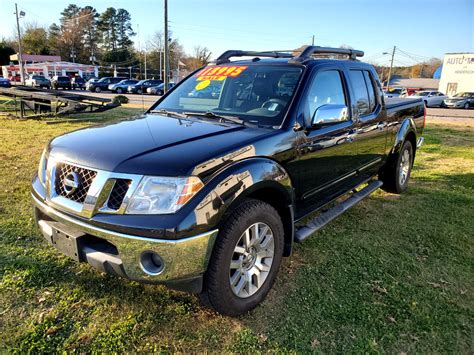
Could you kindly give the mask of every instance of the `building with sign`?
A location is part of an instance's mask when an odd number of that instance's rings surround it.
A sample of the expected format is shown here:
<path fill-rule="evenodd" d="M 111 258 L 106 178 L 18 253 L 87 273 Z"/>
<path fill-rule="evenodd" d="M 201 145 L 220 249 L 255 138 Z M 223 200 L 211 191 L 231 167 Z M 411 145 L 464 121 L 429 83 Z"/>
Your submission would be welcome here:
<path fill-rule="evenodd" d="M 474 53 L 447 53 L 444 57 L 443 65 L 440 79 L 439 90 L 449 96 L 462 92 L 474 92 Z"/>
<path fill-rule="evenodd" d="M 56 75 L 73 77 L 74 76 L 80 76 L 85 78 L 94 77 L 98 77 L 98 66 L 61 61 L 60 56 L 30 55 L 23 54 L 22 58 L 24 66 L 25 75 L 33 74 L 42 75 L 47 78 L 51 78 Z M 18 60 L 18 55 L 10 55 L 11 64 L 2 66 L 1 68 L 3 77 L 11 79 L 13 81 L 20 81 L 20 71 L 19 64 L 13 63 Z"/>

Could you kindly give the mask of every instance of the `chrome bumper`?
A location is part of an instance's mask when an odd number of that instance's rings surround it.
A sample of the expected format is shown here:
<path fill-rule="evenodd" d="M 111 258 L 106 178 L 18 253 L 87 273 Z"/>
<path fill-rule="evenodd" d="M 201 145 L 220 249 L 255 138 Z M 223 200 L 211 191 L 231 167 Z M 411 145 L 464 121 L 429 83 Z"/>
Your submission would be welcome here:
<path fill-rule="evenodd" d="M 68 228 L 68 231 L 73 231 L 70 235 L 79 235 L 88 234 L 103 239 L 117 247 L 118 256 L 97 250 L 92 246 L 87 246 L 81 249 L 82 259 L 99 270 L 125 277 L 140 282 L 164 283 L 175 280 L 192 278 L 201 275 L 207 268 L 218 230 L 213 230 L 206 233 L 178 240 L 169 240 L 148 238 L 120 233 L 93 226 L 69 216 L 47 205 L 32 194 L 35 207 L 43 214 Z M 151 251 L 157 253 L 163 261 L 164 266 L 159 273 L 149 273 L 141 262 L 143 253 Z M 52 245 L 52 235 L 56 227 L 55 222 L 44 219 L 38 219 L 38 225 L 47 241 Z"/>

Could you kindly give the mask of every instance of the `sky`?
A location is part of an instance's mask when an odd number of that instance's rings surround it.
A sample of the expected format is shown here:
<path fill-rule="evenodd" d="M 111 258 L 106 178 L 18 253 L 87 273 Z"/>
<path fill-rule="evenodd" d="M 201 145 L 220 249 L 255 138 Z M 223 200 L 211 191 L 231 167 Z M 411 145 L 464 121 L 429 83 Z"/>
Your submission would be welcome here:
<path fill-rule="evenodd" d="M 266 50 L 285 50 L 297 48 L 304 44 L 311 44 L 313 34 L 316 45 L 337 47 L 344 44 L 365 51 L 364 60 L 379 64 L 388 64 L 390 57 L 389 53 L 396 45 L 395 65 L 409 65 L 433 57 L 443 58 L 444 53 L 457 52 L 474 52 L 474 0 L 280 0 L 169 0 L 169 27 L 173 38 L 177 38 L 187 53 L 191 53 L 195 46 L 200 45 L 211 49 L 213 59 L 227 49 Z M 135 46 L 144 48 L 155 32 L 163 30 L 163 0 L 90 0 L 86 1 L 78 0 L 16 0 L 20 9 L 26 12 L 26 17 L 20 20 L 47 26 L 54 22 L 58 23 L 61 11 L 71 2 L 81 6 L 92 5 L 100 12 L 110 6 L 127 9 L 131 13 L 133 26 L 138 35 L 134 37 Z M 15 29 L 14 0 L 0 0 L 0 37 L 12 38 Z"/>

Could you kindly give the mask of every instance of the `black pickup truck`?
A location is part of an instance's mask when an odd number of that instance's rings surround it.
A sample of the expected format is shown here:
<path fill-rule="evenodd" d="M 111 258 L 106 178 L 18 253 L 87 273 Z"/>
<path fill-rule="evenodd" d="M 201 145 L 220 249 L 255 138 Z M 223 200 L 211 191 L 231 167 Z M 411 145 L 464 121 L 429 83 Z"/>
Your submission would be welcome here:
<path fill-rule="evenodd" d="M 102 271 L 146 283 L 160 283 L 176 289 L 198 294 L 203 303 L 226 315 L 237 315 L 249 311 L 264 299 L 276 278 L 282 257 L 290 256 L 294 242 L 300 242 L 377 189 L 399 194 L 406 190 L 417 148 L 421 145 L 426 111 L 422 101 L 405 99 L 390 103 L 385 102 L 379 80 L 373 67 L 358 60 L 363 55 L 362 51 L 309 46 L 298 53 L 227 51 L 211 64 L 194 72 L 159 99 L 143 116 L 83 129 L 55 138 L 45 148 L 32 184 L 32 194 L 37 222 L 48 243 L 79 262 L 85 262 Z M 214 95 L 196 95 L 201 89 Z"/>

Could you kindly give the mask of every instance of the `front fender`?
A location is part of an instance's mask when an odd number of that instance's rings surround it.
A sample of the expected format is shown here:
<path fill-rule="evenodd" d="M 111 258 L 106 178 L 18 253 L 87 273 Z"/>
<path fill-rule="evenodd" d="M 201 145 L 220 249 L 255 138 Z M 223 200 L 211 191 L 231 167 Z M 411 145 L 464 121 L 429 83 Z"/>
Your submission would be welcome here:
<path fill-rule="evenodd" d="M 294 197 L 293 186 L 290 177 L 283 167 L 277 162 L 267 158 L 256 157 L 239 161 L 227 167 L 207 182 L 205 186 L 184 208 L 187 215 L 174 232 L 177 237 L 187 235 L 191 229 L 194 234 L 204 232 L 211 229 L 218 228 L 228 213 L 244 199 L 259 191 L 271 191 L 279 197 L 279 201 L 286 206 L 293 205 Z"/>

